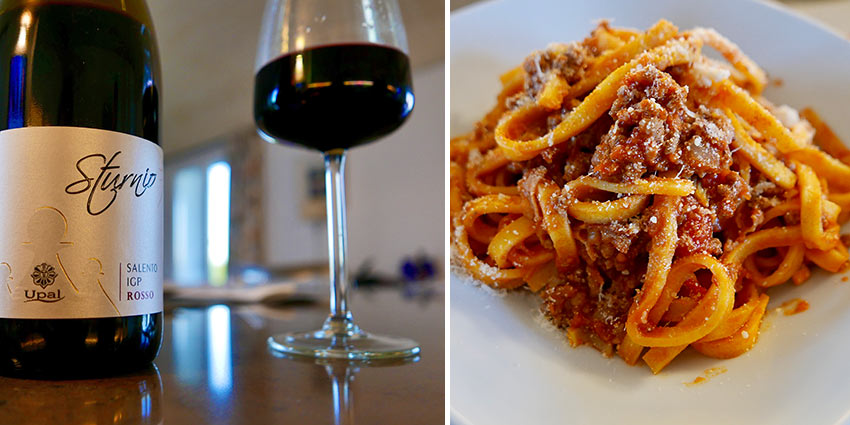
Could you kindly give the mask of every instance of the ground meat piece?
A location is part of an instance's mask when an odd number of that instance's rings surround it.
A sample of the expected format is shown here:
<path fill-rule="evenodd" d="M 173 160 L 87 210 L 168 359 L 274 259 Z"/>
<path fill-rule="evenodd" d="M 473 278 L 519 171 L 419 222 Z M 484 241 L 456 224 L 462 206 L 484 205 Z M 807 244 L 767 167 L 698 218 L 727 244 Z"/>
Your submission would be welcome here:
<path fill-rule="evenodd" d="M 634 260 L 641 252 L 646 243 L 646 239 L 641 232 L 641 227 L 638 219 L 611 222 L 604 224 L 596 224 L 586 223 L 576 226 L 577 233 L 585 248 L 580 250 L 586 263 L 593 263 L 598 265 L 603 273 L 611 274 L 615 272 L 627 271 L 632 269 Z"/>
<path fill-rule="evenodd" d="M 563 163 L 572 161 L 566 161 L 567 158 L 572 158 L 573 147 L 566 143 L 564 143 L 546 149 L 539 155 L 524 163 L 518 163 L 526 170 L 541 168 L 545 169 L 545 174 L 547 179 L 551 180 L 560 187 L 564 185 L 563 174 Z"/>
<path fill-rule="evenodd" d="M 700 106 L 695 113 L 687 107 L 688 88 L 681 86 L 668 74 L 652 66 L 636 68 L 627 75 L 609 112 L 615 123 L 601 141 L 592 159 L 592 172 L 610 181 L 629 181 L 640 177 L 649 172 L 661 172 L 673 170 L 682 178 L 688 178 L 694 173 L 718 172 L 729 167 L 731 160 L 729 144 L 733 136 L 731 124 L 720 112 Z"/>
<path fill-rule="evenodd" d="M 581 176 L 586 174 L 590 167 L 592 154 L 591 153 L 578 150 L 574 150 L 571 156 L 571 160 L 564 165 L 563 176 L 563 180 L 566 182 L 571 181 Z"/>
<path fill-rule="evenodd" d="M 566 82 L 571 85 L 582 79 L 585 68 L 588 66 L 588 60 L 592 55 L 583 45 L 575 43 L 569 44 L 557 44 L 550 47 L 550 51 L 554 51 L 554 57 L 552 61 L 552 68 L 565 78 Z"/>
<path fill-rule="evenodd" d="M 601 259 L 613 259 L 617 253 L 627 253 L 631 243 L 631 238 L 635 236 L 639 231 L 639 226 L 630 226 L 624 225 L 622 221 L 618 221 L 607 224 L 585 224 L 583 228 L 586 234 L 586 242 L 591 260 L 595 262 Z"/>
<path fill-rule="evenodd" d="M 522 173 L 524 170 L 542 167 L 546 168 L 548 178 L 555 182 L 558 186 L 562 186 L 566 183 L 588 173 L 593 152 L 600 139 L 611 125 L 612 121 L 606 117 L 601 117 L 590 128 L 573 137 L 567 142 L 543 150 L 541 154 L 526 162 L 514 163 L 509 164 L 508 169 L 512 172 Z M 512 170 L 510 166 L 517 166 L 518 170 Z"/>
<path fill-rule="evenodd" d="M 678 235 L 679 239 L 676 251 L 676 256 L 684 256 L 696 253 L 705 253 L 711 255 L 717 255 L 721 253 L 722 245 L 720 241 L 712 236 L 716 218 L 714 212 L 708 208 L 701 206 L 694 196 L 686 196 L 680 204 Z"/>
<path fill-rule="evenodd" d="M 764 206 L 772 206 L 776 204 L 773 202 L 783 195 L 784 189 L 781 188 L 774 183 L 769 181 L 763 181 L 751 187 L 752 195 L 754 199 L 760 199 Z"/>
<path fill-rule="evenodd" d="M 700 179 L 700 183 L 705 190 L 709 200 L 710 207 L 714 209 L 714 212 L 721 227 L 726 227 L 725 222 L 731 218 L 743 202 L 751 198 L 749 187 L 737 172 L 728 170 L 720 173 L 707 173 L 704 177 Z"/>
<path fill-rule="evenodd" d="M 764 221 L 764 210 L 756 206 L 759 203 L 751 200 L 744 203 L 740 208 L 740 213 L 736 216 L 735 225 L 737 229 L 736 236 L 739 234 L 746 234 L 754 232 Z"/>
<path fill-rule="evenodd" d="M 683 148 L 683 162 L 696 173 L 703 175 L 709 172 L 716 173 L 729 168 L 731 164 L 731 154 L 729 148 L 730 143 L 734 136 L 734 131 L 728 119 L 717 110 L 709 109 L 704 106 L 700 105 L 695 116 L 688 129 Z"/>
<path fill-rule="evenodd" d="M 577 313 L 586 317 L 592 316 L 593 306 L 588 295 L 587 276 L 585 268 L 577 268 L 563 276 L 564 281 L 562 285 L 546 287 L 539 293 L 544 303 L 543 308 L 544 312 L 553 322 L 557 327 L 562 328 L 569 326 L 570 321 Z"/>
<path fill-rule="evenodd" d="M 542 309 L 544 313 L 557 327 L 581 329 L 609 344 L 620 344 L 625 334 L 625 321 L 636 292 L 635 288 L 639 286 L 642 273 L 618 274 L 616 278 L 605 277 L 608 282 L 603 289 L 593 292 L 588 285 L 588 271 L 578 268 L 564 278 L 565 283 L 559 286 L 551 286 L 540 292 L 543 302 Z"/>
<path fill-rule="evenodd" d="M 618 91 L 618 96 L 611 109 L 610 114 L 615 121 L 609 132 L 603 137 L 593 157 L 593 172 L 606 179 L 626 181 L 638 178 L 647 172 L 670 169 L 671 161 L 678 161 L 678 144 L 684 124 L 681 111 L 686 109 L 685 102 L 688 90 L 675 82 L 672 77 L 652 66 L 634 68 L 625 78 L 624 84 Z"/>
<path fill-rule="evenodd" d="M 754 184 L 751 184 L 751 195 L 754 200 L 758 200 L 761 208 L 768 208 L 776 205 L 784 199 L 785 194 L 785 190 L 766 178 L 763 174 L 755 170 L 751 170 L 751 175 L 755 182 Z"/>
<path fill-rule="evenodd" d="M 569 84 L 574 84 L 582 78 L 584 71 L 589 64 L 589 60 L 593 55 L 586 47 L 579 43 L 553 43 L 544 50 L 534 52 L 524 60 L 522 67 L 526 74 L 525 83 L 525 95 L 535 99 L 550 78 L 561 77 Z"/>

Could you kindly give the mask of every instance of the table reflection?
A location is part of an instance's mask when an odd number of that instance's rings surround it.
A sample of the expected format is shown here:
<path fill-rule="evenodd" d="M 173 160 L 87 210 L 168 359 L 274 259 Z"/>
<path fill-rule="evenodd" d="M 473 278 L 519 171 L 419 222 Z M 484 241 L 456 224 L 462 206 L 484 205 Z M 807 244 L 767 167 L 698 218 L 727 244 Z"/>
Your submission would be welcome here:
<path fill-rule="evenodd" d="M 220 398 L 229 397 L 233 383 L 232 362 L 231 314 L 229 307 L 224 305 L 214 305 L 207 310 L 208 340 L 208 375 L 209 387 L 215 395 Z"/>
<path fill-rule="evenodd" d="M 117 377 L 102 379 L 55 381 L 0 378 L 0 424 L 10 419 L 17 425 L 53 425 L 57 424 L 70 425 L 154 425 L 163 423 L 162 405 L 163 393 L 162 381 L 158 370 L 154 365 L 142 371 Z"/>
<path fill-rule="evenodd" d="M 276 304 L 184 305 L 168 301 L 165 306 L 165 339 L 156 366 L 134 374 L 102 379 L 65 381 L 23 380 L 0 377 L 0 425 L 202 424 L 216 425 L 295 424 L 351 424 L 402 423 L 406 425 L 428 425 L 444 422 L 444 301 L 440 292 L 423 297 L 424 290 L 410 293 L 399 288 L 371 288 L 355 292 L 351 302 L 359 305 L 358 320 L 368 327 L 390 334 L 409 335 L 422 344 L 422 356 L 400 364 L 379 364 L 321 361 L 291 361 L 277 358 L 268 351 L 265 341 L 268 335 L 312 325 L 326 316 L 327 306 L 319 304 Z"/>
<path fill-rule="evenodd" d="M 293 356 L 269 350 L 271 354 L 276 357 L 308 364 L 314 364 L 324 368 L 330 381 L 330 385 L 332 400 L 333 425 L 354 425 L 355 421 L 352 384 L 355 379 L 355 375 L 364 367 L 392 367 L 415 363 L 420 360 L 420 356 L 416 356 L 398 359 L 376 360 L 317 359 L 298 356 Z"/>

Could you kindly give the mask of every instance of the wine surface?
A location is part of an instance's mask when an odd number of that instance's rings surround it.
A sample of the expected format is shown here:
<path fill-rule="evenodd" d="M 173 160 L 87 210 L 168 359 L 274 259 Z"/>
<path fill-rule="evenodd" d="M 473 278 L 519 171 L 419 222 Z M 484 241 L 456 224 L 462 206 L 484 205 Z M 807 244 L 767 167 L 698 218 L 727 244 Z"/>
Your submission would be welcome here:
<path fill-rule="evenodd" d="M 401 125 L 413 109 L 414 99 L 408 58 L 403 52 L 390 47 L 372 44 L 339 44 L 311 48 L 275 59 L 261 68 L 255 78 L 254 117 L 259 130 L 277 141 L 289 142 L 323 151 L 349 148 L 373 141 L 393 131 Z"/>
<path fill-rule="evenodd" d="M 159 64 L 154 36 L 147 17 L 131 16 L 112 9 L 67 2 L 19 6 L 21 2 L 4 2 L 0 19 L 0 92 L 5 94 L 0 100 L 0 130 L 47 126 L 79 127 L 113 131 L 143 138 L 152 143 L 159 144 L 158 107 Z M 162 311 L 145 314 L 92 318 L 34 319 L 0 318 L 0 373 L 49 378 L 103 375 L 144 367 L 156 357 L 162 340 Z M 146 10 L 142 2 L 128 0 L 135 5 L 129 10 Z M 115 280 L 103 276 L 104 287 L 112 288 Z"/>

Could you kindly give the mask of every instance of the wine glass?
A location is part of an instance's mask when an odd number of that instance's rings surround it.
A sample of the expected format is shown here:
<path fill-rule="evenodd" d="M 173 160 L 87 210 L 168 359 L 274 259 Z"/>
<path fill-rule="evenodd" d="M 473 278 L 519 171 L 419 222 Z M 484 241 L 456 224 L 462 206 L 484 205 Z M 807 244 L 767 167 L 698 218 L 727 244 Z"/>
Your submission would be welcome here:
<path fill-rule="evenodd" d="M 408 339 L 374 335 L 363 331 L 354 322 L 348 306 L 349 281 L 346 266 L 347 243 L 344 170 L 346 149 L 374 141 L 398 128 L 412 111 L 414 101 L 405 33 L 396 0 L 268 0 L 264 14 L 256 64 L 254 117 L 261 136 L 272 143 L 291 143 L 321 151 L 324 156 L 330 275 L 330 313 L 320 330 L 276 335 L 268 339 L 270 349 L 283 353 L 324 358 L 377 359 L 413 356 L 420 352 L 418 344 Z"/>

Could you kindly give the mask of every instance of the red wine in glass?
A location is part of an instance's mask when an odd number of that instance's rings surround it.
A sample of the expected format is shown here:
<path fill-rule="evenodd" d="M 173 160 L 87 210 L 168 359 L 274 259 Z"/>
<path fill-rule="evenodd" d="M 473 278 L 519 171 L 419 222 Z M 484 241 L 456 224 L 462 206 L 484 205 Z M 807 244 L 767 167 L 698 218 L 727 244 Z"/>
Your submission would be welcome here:
<path fill-rule="evenodd" d="M 321 328 L 313 331 L 287 332 L 271 336 L 267 341 L 273 353 L 314 358 L 377 361 L 415 357 L 421 352 L 418 343 L 407 338 L 368 333 L 356 325 L 348 303 L 349 283 L 347 267 L 347 227 L 345 193 L 345 162 L 347 149 L 376 140 L 396 130 L 412 112 L 414 100 L 404 27 L 396 0 L 268 0 L 261 31 L 256 66 L 254 116 L 260 134 L 270 142 L 290 143 L 315 149 L 323 153 L 325 168 L 325 189 L 327 210 L 329 279 L 329 314 Z M 401 165 L 407 158 L 398 158 Z"/>
<path fill-rule="evenodd" d="M 376 44 L 354 43 L 312 47 L 303 51 L 290 53 L 272 61 L 261 68 L 255 79 L 254 117 L 259 130 L 274 141 L 286 141 L 325 152 L 337 149 L 346 149 L 373 141 L 392 132 L 401 125 L 413 109 L 414 100 L 408 56 L 395 48 Z"/>

